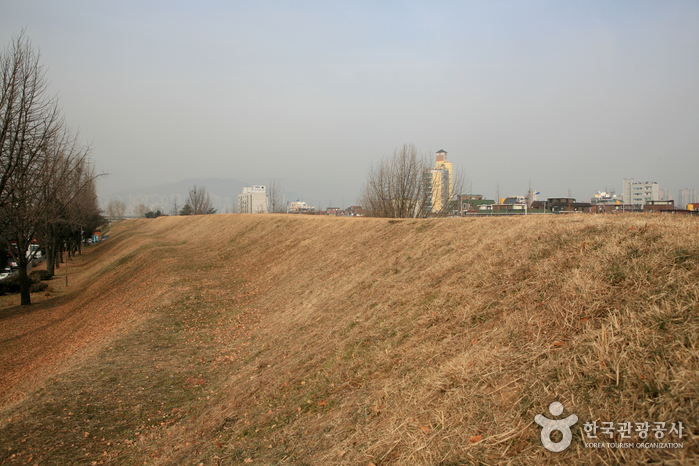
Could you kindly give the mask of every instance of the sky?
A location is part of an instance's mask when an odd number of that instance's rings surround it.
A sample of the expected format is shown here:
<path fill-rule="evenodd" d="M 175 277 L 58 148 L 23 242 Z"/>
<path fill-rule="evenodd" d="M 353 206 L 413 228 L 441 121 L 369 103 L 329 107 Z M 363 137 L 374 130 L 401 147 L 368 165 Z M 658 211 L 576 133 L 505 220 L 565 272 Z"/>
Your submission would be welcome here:
<path fill-rule="evenodd" d="M 525 194 L 530 185 L 545 198 L 571 196 L 587 201 L 596 191 L 615 188 L 621 195 L 623 178 L 657 182 L 677 199 L 680 188 L 699 189 L 699 1 L 377 1 L 192 2 L 170 1 L 0 1 L 0 47 L 4 48 L 24 29 L 47 71 L 51 94 L 57 94 L 67 122 L 90 145 L 97 170 L 109 174 L 98 183 L 102 200 L 120 192 L 191 178 L 233 178 L 251 184 L 267 184 L 271 178 L 309 186 L 295 191 L 315 204 L 350 204 L 357 198 L 370 166 L 408 142 L 432 158 L 441 148 L 469 180 L 473 192 L 489 197 Z"/>

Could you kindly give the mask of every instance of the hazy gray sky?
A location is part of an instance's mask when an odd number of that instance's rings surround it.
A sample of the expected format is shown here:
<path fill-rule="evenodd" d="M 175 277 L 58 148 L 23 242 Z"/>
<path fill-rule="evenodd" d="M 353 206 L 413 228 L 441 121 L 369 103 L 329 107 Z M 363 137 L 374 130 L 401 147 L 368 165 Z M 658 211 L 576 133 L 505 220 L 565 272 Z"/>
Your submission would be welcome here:
<path fill-rule="evenodd" d="M 585 199 L 607 186 L 621 192 L 623 177 L 657 181 L 675 196 L 682 187 L 699 188 L 699 1 L 612 1 L 304 2 L 0 1 L 0 42 L 4 48 L 23 27 L 48 69 L 52 92 L 58 93 L 68 123 L 92 144 L 97 168 L 112 175 L 100 184 L 100 194 L 193 177 L 233 178 L 256 184 L 275 178 L 320 181 L 333 188 L 331 192 L 306 194 L 314 199 L 353 202 L 371 164 L 408 141 L 424 151 L 445 150 L 456 167 L 463 167 L 475 191 L 494 198 L 498 181 L 501 195 L 525 195 L 529 182 L 546 197 L 565 196 L 570 188 L 574 198 Z"/>

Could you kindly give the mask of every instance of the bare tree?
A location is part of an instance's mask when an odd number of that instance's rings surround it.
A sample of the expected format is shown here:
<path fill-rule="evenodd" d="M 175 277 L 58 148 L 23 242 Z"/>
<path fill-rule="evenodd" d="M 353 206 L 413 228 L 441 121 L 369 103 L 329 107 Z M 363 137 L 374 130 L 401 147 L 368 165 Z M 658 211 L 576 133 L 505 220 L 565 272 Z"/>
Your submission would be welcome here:
<path fill-rule="evenodd" d="M 449 170 L 443 166 L 432 167 L 427 155 L 420 154 L 413 144 L 404 144 L 402 148 L 394 150 L 393 156 L 383 158 L 379 165 L 370 167 L 366 182 L 362 189 L 359 201 L 368 216 L 400 218 L 412 218 L 445 215 L 455 208 L 456 203 L 453 198 L 464 189 L 464 177 L 461 171 Z"/>
<path fill-rule="evenodd" d="M 126 212 L 126 205 L 121 201 L 114 200 L 109 203 L 107 209 L 107 215 L 111 222 L 112 221 L 123 220 Z"/>
<path fill-rule="evenodd" d="M 47 84 L 44 71 L 39 62 L 39 55 L 34 51 L 22 31 L 0 57 L 0 160 L 1 164 L 0 183 L 0 219 L 4 235 L 12 237 L 9 246 L 10 252 L 19 266 L 21 305 L 30 304 L 26 254 L 36 229 L 35 225 L 38 205 L 43 190 L 37 180 L 44 178 L 47 165 L 46 156 L 49 144 L 61 130 L 63 123 L 60 117 L 56 99 L 47 95 Z"/>
<path fill-rule="evenodd" d="M 213 207 L 210 197 L 206 192 L 205 187 L 198 188 L 195 184 L 194 187 L 190 189 L 187 202 L 180 213 L 182 215 L 189 215 L 212 214 L 216 213 L 216 211 Z"/>
<path fill-rule="evenodd" d="M 93 205 L 90 215 L 95 214 L 99 217 L 94 189 L 94 172 L 87 160 L 89 149 L 79 144 L 76 137 L 66 130 L 55 98 L 48 96 L 44 71 L 39 63 L 39 57 L 22 33 L 14 39 L 11 45 L 0 57 L 0 168 L 0 224 L 3 239 L 8 239 L 8 249 L 19 267 L 21 305 L 30 304 L 29 282 L 27 274 L 28 264 L 31 258 L 30 245 L 38 240 L 46 244 L 54 242 L 59 229 L 74 233 L 77 224 L 85 225 L 82 216 L 89 199 Z M 94 192 L 87 197 L 87 191 Z"/>
<path fill-rule="evenodd" d="M 461 170 L 453 170 L 450 164 L 445 164 L 439 158 L 437 163 L 433 168 L 428 157 L 419 153 L 413 144 L 404 144 L 402 148 L 394 150 L 392 156 L 383 158 L 378 166 L 371 166 L 360 195 L 359 201 L 367 216 L 378 217 L 408 218 L 442 216 L 458 211 L 455 198 L 462 193 L 465 185 L 465 178 Z"/>
<path fill-rule="evenodd" d="M 426 201 L 426 192 L 423 180 L 424 174 L 430 165 L 425 155 L 419 154 L 414 144 L 404 144 L 402 148 L 394 150 L 393 155 L 389 157 L 384 157 L 378 166 L 371 166 L 368 173 L 367 180 L 360 193 L 360 202 L 367 215 L 377 217 L 408 218 L 420 216 Z"/>
<path fill-rule="evenodd" d="M 269 207 L 268 211 L 271 213 L 282 213 L 286 212 L 286 207 L 284 201 L 283 194 L 284 188 L 282 183 L 278 180 L 272 178 L 268 187 L 267 192 Z"/>
<path fill-rule="evenodd" d="M 43 68 L 39 63 L 39 55 L 34 51 L 22 31 L 0 57 L 0 158 L 2 173 L 0 173 L 0 206 L 5 205 L 17 187 L 18 180 L 23 180 L 41 156 L 48 143 L 60 130 L 62 126 L 56 99 L 47 95 L 47 84 Z"/>
<path fill-rule="evenodd" d="M 57 242 L 70 246 L 69 251 L 78 249 L 81 244 L 82 234 L 85 229 L 90 230 L 102 221 L 97 204 L 97 198 L 94 182 L 96 176 L 87 159 L 88 150 L 78 145 L 75 139 L 60 137 L 52 141 L 33 166 L 20 179 L 16 179 L 17 172 L 10 180 L 14 187 L 13 191 L 2 210 L 3 232 L 12 239 L 8 250 L 19 266 L 21 305 L 30 304 L 29 281 L 26 274 L 28 265 L 32 258 L 29 249 L 31 243 L 38 241 L 42 243 L 47 254 L 47 270 L 52 274 Z"/>
<path fill-rule="evenodd" d="M 180 214 L 179 208 L 178 207 L 177 196 L 176 194 L 173 198 L 172 206 L 170 215 L 176 216 Z"/>
<path fill-rule="evenodd" d="M 150 211 L 149 210 L 144 204 L 139 204 L 135 209 L 135 213 L 136 217 L 145 217 L 146 212 Z"/>
<path fill-rule="evenodd" d="M 42 189 L 42 196 L 35 204 L 41 224 L 35 238 L 41 242 L 46 253 L 48 272 L 53 273 L 59 246 L 68 242 L 80 244 L 77 232 L 89 234 L 104 221 L 99 211 L 95 184 L 94 182 L 97 176 L 88 158 L 89 149 L 80 144 L 76 136 L 72 136 L 69 132 L 65 131 L 51 145 L 45 159 L 45 177 L 37 181 Z"/>
<path fill-rule="evenodd" d="M 96 176 L 93 167 L 86 159 L 78 162 L 70 181 L 69 187 L 71 195 L 60 219 L 64 226 L 65 234 L 62 241 L 69 246 L 69 252 L 78 251 L 82 252 L 82 240 L 85 234 L 90 235 L 97 226 L 104 224 L 104 219 L 100 214 L 95 184 Z"/>

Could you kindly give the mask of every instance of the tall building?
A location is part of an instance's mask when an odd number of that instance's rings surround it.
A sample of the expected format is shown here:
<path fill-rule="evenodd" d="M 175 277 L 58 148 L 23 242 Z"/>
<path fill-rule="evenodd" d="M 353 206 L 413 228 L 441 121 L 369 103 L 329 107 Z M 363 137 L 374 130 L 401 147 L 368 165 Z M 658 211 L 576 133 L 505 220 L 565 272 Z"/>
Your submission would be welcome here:
<path fill-rule="evenodd" d="M 666 200 L 664 201 L 673 200 L 673 198 L 671 194 L 669 189 L 663 188 L 661 188 L 660 191 L 660 200 Z"/>
<path fill-rule="evenodd" d="M 657 182 L 635 182 L 633 178 L 625 178 L 623 181 L 623 202 L 627 205 L 643 205 L 647 204 L 651 201 L 656 201 L 660 200 L 660 189 Z"/>
<path fill-rule="evenodd" d="M 697 202 L 697 195 L 694 189 L 687 188 L 680 190 L 677 207 L 680 209 L 687 209 L 687 204 L 692 204 Z"/>
<path fill-rule="evenodd" d="M 447 161 L 447 151 L 441 150 L 436 153 L 436 162 L 434 167 L 425 172 L 424 181 L 427 197 L 427 203 L 426 210 L 433 213 L 438 213 L 444 210 L 453 196 L 453 164 Z"/>
<path fill-rule="evenodd" d="M 243 192 L 238 195 L 239 209 L 239 213 L 268 213 L 268 199 L 266 193 L 266 187 L 262 185 L 255 185 L 251 187 L 243 187 Z"/>

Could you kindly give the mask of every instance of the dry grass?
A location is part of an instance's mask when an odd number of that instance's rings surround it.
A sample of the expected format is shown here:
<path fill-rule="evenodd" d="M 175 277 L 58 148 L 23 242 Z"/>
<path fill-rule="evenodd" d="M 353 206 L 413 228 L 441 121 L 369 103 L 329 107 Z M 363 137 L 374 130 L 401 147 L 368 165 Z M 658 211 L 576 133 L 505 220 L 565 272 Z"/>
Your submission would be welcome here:
<path fill-rule="evenodd" d="M 649 216 L 574 216 L 425 220 L 339 219 L 315 217 L 221 215 L 123 222 L 109 241 L 90 251 L 72 289 L 62 290 L 52 281 L 50 297 L 27 313 L 13 305 L 0 310 L 1 392 L 5 405 L 0 420 L 1 461 L 60 463 L 78 456 L 88 463 L 227 464 L 252 460 L 254 464 L 430 464 L 651 463 L 694 464 L 699 449 L 696 441 L 698 381 L 699 223 L 693 218 Z M 589 449 L 583 445 L 582 423 L 590 421 L 683 421 L 683 450 Z M 545 414 L 554 399 L 579 416 L 570 449 L 552 454 L 541 446 L 535 414 Z"/>

